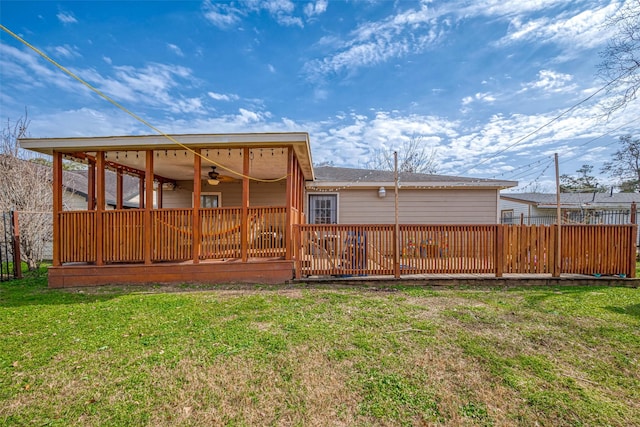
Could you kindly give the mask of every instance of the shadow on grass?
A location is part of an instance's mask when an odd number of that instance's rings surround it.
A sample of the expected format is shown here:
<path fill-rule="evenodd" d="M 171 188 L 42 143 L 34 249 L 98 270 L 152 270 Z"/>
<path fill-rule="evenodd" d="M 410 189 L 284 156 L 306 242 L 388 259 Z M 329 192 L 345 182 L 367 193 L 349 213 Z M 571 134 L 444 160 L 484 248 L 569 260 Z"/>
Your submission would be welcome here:
<path fill-rule="evenodd" d="M 618 314 L 623 314 L 631 316 L 640 319 L 640 304 L 632 304 L 634 305 L 629 305 L 625 307 L 608 306 L 604 307 L 605 309 Z"/>

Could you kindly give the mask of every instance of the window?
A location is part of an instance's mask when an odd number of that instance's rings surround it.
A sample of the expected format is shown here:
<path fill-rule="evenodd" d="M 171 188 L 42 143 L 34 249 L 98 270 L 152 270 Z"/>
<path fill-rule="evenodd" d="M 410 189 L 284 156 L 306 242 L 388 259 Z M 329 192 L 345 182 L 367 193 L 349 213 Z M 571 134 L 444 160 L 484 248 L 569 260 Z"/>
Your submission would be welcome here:
<path fill-rule="evenodd" d="M 501 223 L 504 224 L 513 224 L 514 210 L 502 210 L 501 213 Z"/>
<path fill-rule="evenodd" d="M 312 224 L 337 224 L 337 194 L 325 195 L 313 194 L 309 196 L 309 222 Z"/>
<path fill-rule="evenodd" d="M 201 193 L 200 204 L 202 208 L 214 208 L 221 207 L 221 193 L 217 192 L 218 193 L 210 193 Z"/>

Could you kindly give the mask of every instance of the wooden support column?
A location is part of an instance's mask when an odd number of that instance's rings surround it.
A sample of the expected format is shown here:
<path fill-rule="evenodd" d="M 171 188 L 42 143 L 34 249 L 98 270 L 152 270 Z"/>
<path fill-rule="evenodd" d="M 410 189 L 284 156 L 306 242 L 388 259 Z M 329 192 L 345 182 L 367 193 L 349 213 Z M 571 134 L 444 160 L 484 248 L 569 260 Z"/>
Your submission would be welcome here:
<path fill-rule="evenodd" d="M 104 261 L 103 250 L 105 237 L 103 227 L 103 215 L 105 208 L 105 152 L 97 152 L 96 165 L 97 169 L 96 174 L 97 194 L 96 219 L 95 223 L 96 227 L 96 265 L 103 265 Z"/>
<path fill-rule="evenodd" d="M 116 182 L 116 209 L 123 209 L 123 170 L 120 168 L 117 169 Z"/>
<path fill-rule="evenodd" d="M 162 181 L 159 181 L 158 184 L 156 191 L 156 208 L 158 209 L 162 209 L 163 205 L 163 188 Z"/>
<path fill-rule="evenodd" d="M 249 153 L 249 148 L 245 147 L 243 150 L 243 166 L 242 199 L 241 238 L 241 257 L 243 262 L 248 261 L 248 248 L 249 214 L 248 216 L 249 208 L 249 192 L 250 188 L 249 171 L 250 164 Z"/>
<path fill-rule="evenodd" d="M 146 150 L 145 173 L 145 177 L 144 182 L 145 186 L 144 203 L 145 208 L 144 219 L 144 260 L 145 264 L 151 264 L 152 260 L 152 240 L 153 236 L 152 229 L 152 220 L 151 216 L 153 207 L 154 166 L 153 161 L 154 161 L 153 150 Z"/>
<path fill-rule="evenodd" d="M 87 210 L 95 210 L 96 205 L 95 190 L 96 183 L 95 182 L 95 177 L 96 167 L 95 162 L 89 161 L 88 164 L 88 168 L 87 203 Z"/>
<path fill-rule="evenodd" d="M 144 202 L 145 192 L 145 185 L 144 187 L 145 181 L 144 183 L 146 175 L 139 175 L 139 208 L 143 210 L 145 206 Z"/>
<path fill-rule="evenodd" d="M 62 210 L 62 153 L 55 151 L 53 153 L 53 257 L 52 261 L 54 266 L 61 266 L 61 259 L 60 255 L 61 251 L 61 240 L 60 217 Z"/>
<path fill-rule="evenodd" d="M 200 206 L 201 208 L 201 188 L 202 184 L 201 179 L 201 164 L 200 149 L 196 147 L 194 156 L 193 185 L 193 204 L 192 227 L 192 259 L 194 264 L 199 263 L 199 259 L 201 243 Z"/>
<path fill-rule="evenodd" d="M 294 163 L 294 155 L 292 147 L 288 147 L 287 166 L 286 191 L 286 199 L 285 224 L 286 224 L 284 232 L 285 252 L 285 260 L 292 260 L 292 248 L 293 244 L 292 237 L 292 210 L 295 179 L 293 175 Z"/>
<path fill-rule="evenodd" d="M 638 239 L 637 210 L 637 206 L 635 202 L 631 203 L 630 216 L 630 220 L 632 227 L 630 239 L 629 262 L 629 273 L 628 277 L 632 278 L 636 278 L 636 267 L 637 247 Z"/>

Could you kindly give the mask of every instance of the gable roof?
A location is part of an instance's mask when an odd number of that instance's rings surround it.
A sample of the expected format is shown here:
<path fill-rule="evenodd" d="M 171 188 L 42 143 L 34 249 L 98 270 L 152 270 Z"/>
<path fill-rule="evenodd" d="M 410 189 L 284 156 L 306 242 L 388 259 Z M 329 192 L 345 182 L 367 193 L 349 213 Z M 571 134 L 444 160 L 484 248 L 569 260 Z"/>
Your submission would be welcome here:
<path fill-rule="evenodd" d="M 385 186 L 394 186 L 394 171 L 346 168 L 327 166 L 314 167 L 316 181 L 307 183 L 307 188 L 345 187 L 370 188 Z M 517 181 L 510 181 L 476 178 L 429 174 L 401 172 L 399 176 L 399 185 L 403 188 L 482 188 L 501 189 L 517 186 Z"/>
<path fill-rule="evenodd" d="M 599 207 L 605 208 L 628 207 L 632 202 L 640 203 L 640 193 L 608 193 L 560 193 L 560 201 L 561 207 L 568 208 L 586 208 L 590 207 L 594 208 Z M 501 199 L 529 204 L 541 208 L 556 208 L 556 193 L 504 193 L 500 195 Z"/>

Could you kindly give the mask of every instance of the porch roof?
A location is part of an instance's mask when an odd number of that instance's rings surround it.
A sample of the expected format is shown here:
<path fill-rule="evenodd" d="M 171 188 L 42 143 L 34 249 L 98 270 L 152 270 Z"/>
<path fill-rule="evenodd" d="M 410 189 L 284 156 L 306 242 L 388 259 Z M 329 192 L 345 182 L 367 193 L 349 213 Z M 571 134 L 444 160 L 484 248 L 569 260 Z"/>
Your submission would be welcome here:
<path fill-rule="evenodd" d="M 215 164 L 221 165 L 223 170 L 218 170 L 236 179 L 239 175 L 232 173 L 242 171 L 242 160 L 224 152 L 244 148 L 259 150 L 256 154 L 258 159 L 263 157 L 262 150 L 266 150 L 264 156 L 264 161 L 253 161 L 251 176 L 262 179 L 271 179 L 286 175 L 286 151 L 277 148 L 289 147 L 293 149 L 306 180 L 313 180 L 314 176 L 308 132 L 288 132 L 286 133 L 244 133 L 222 134 L 190 134 L 170 135 L 177 143 L 162 135 L 110 136 L 92 137 L 38 138 L 21 138 L 19 142 L 23 148 L 50 155 L 55 151 L 66 153 L 93 153 L 102 151 L 115 154 L 118 164 L 137 169 L 144 170 L 144 156 L 122 156 L 125 152 L 152 150 L 166 153 L 173 152 L 173 156 L 158 156 L 158 160 L 154 163 L 154 174 L 173 180 L 185 179 L 193 173 L 193 155 L 183 148 L 208 150 L 206 158 L 210 159 L 212 163 L 203 162 L 203 178 L 207 178 L 208 166 Z"/>

